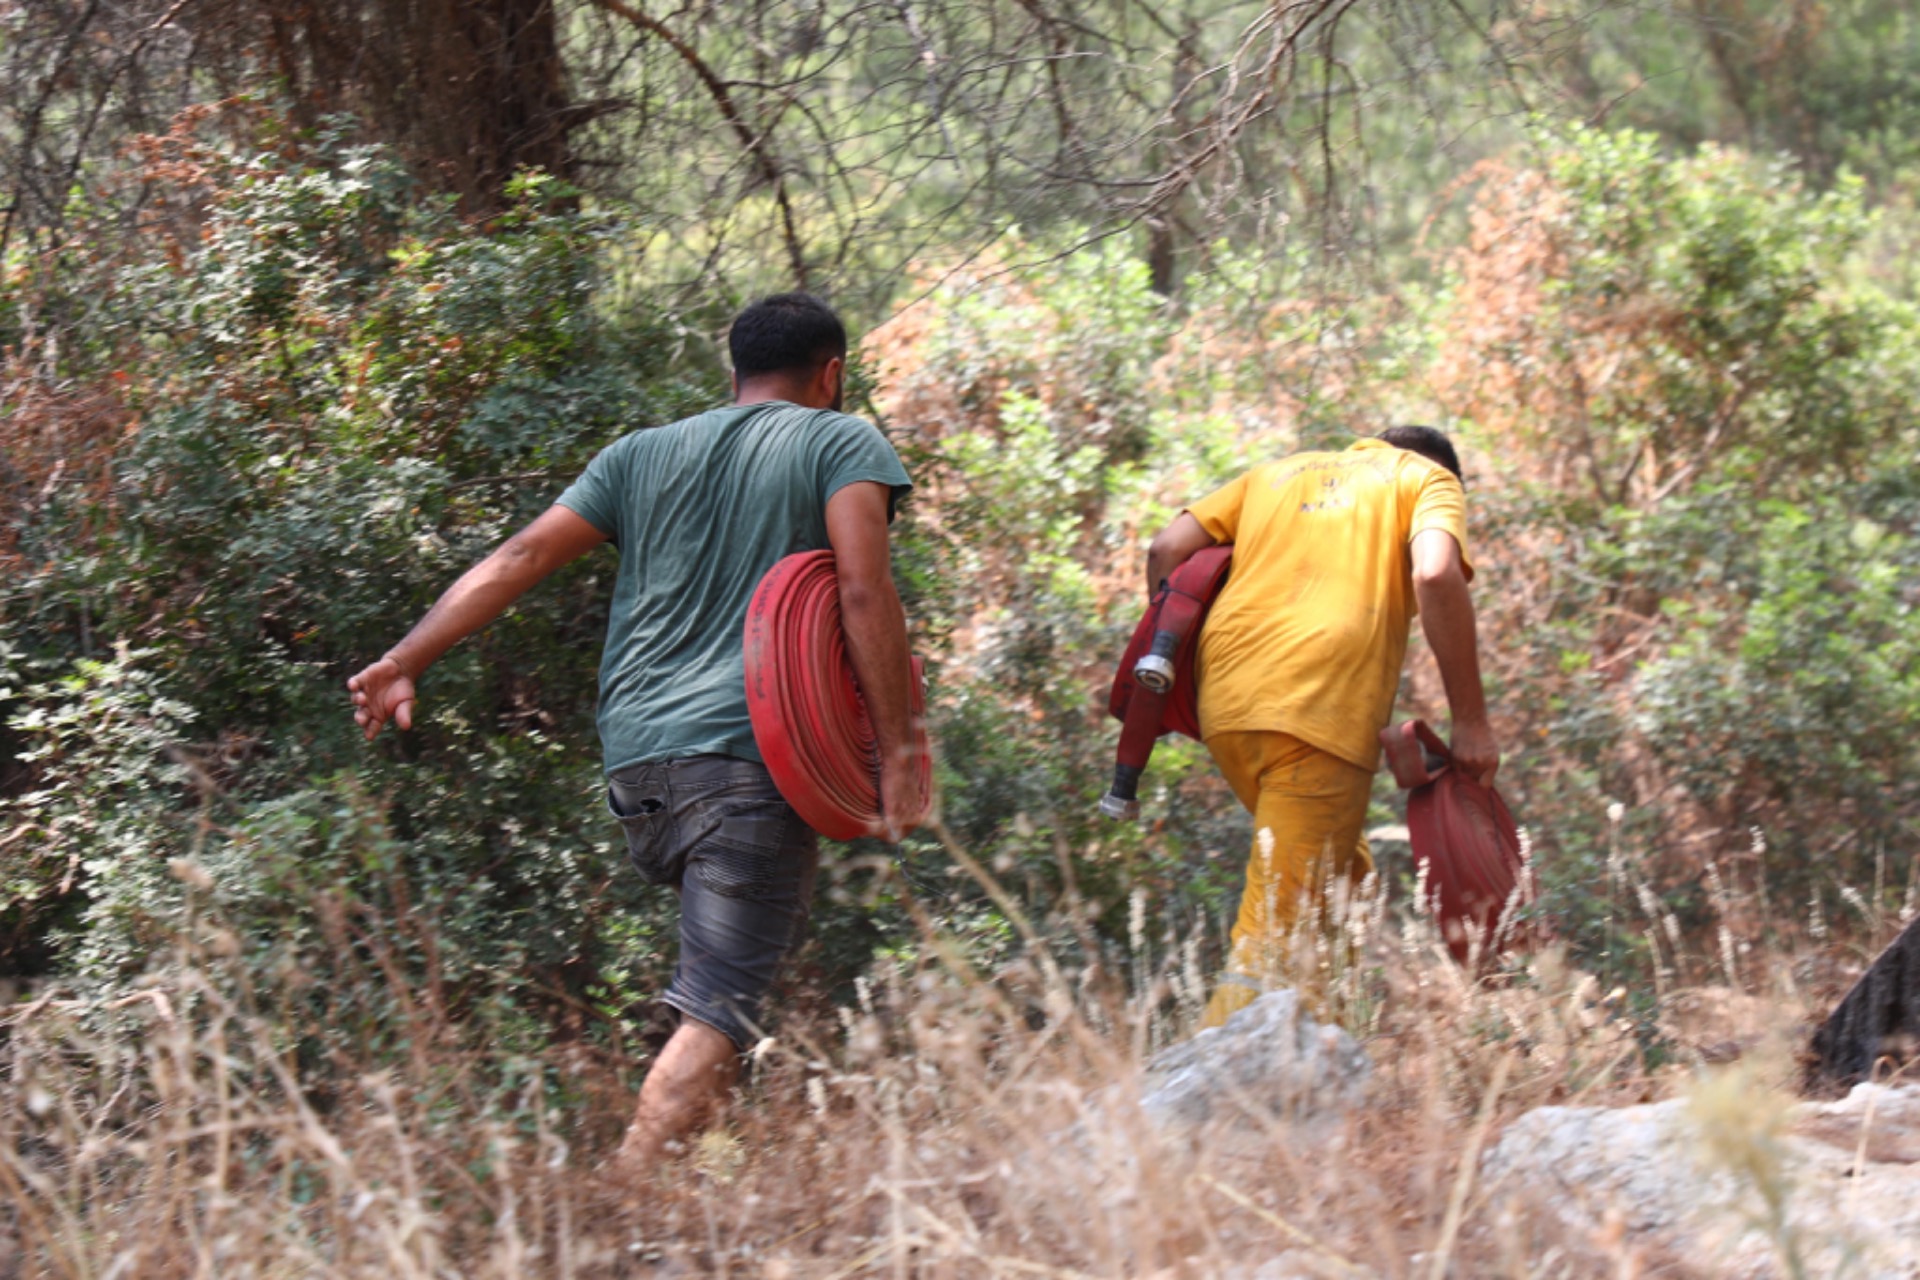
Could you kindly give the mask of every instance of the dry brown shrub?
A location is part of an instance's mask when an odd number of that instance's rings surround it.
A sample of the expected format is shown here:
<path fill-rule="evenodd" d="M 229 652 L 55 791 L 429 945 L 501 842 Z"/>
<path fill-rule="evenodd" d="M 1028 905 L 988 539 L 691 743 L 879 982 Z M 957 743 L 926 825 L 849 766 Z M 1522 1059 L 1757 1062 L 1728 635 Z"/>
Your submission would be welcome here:
<path fill-rule="evenodd" d="M 136 135 L 125 145 L 134 164 L 119 176 L 103 208 L 121 200 L 139 210 L 139 235 L 128 237 L 79 215 L 66 242 L 48 251 L 46 261 L 21 263 L 4 284 L 26 326 L 22 340 L 0 353 L 0 570 L 21 571 L 20 534 L 56 501 L 74 511 L 74 517 L 59 533 L 83 545 L 109 527 L 113 518 L 112 461 L 139 428 L 138 398 L 166 394 L 143 373 L 143 357 L 136 347 L 94 352 L 78 363 L 62 352 L 77 336 L 35 326 L 33 318 L 50 306 L 45 282 L 58 280 L 68 295 L 112 289 L 115 273 L 128 263 L 157 256 L 179 271 L 202 235 L 206 203 L 213 195 L 219 166 L 218 138 L 262 145 L 273 121 L 262 105 L 241 98 L 193 105 L 177 114 L 165 135 Z M 63 294 L 55 310 L 71 311 L 76 300 Z M 74 367 L 100 370 L 104 372 L 70 373 Z"/>
<path fill-rule="evenodd" d="M 1682 318 L 1669 305 L 1641 294 L 1625 294 L 1605 305 L 1590 296 L 1569 307 L 1553 296 L 1552 282 L 1568 279 L 1572 258 L 1582 251 L 1575 238 L 1571 196 L 1541 172 L 1488 160 L 1477 167 L 1468 241 L 1452 256 L 1459 282 L 1440 349 L 1429 371 L 1431 388 L 1450 414 L 1472 422 L 1500 447 L 1514 475 L 1542 482 L 1563 493 L 1588 492 L 1600 503 L 1651 501 L 1666 478 L 1651 433 L 1644 444 L 1646 455 L 1620 475 L 1593 415 L 1597 405 L 1659 398 L 1648 356 L 1648 335 L 1676 331 Z"/>
<path fill-rule="evenodd" d="M 1542 325 L 1547 281 L 1565 274 L 1566 248 L 1554 226 L 1566 213 L 1566 199 L 1541 174 L 1485 161 L 1476 170 L 1478 196 L 1469 214 L 1469 241 L 1454 257 L 1461 281 L 1447 341 L 1432 369 L 1433 388 L 1450 410 L 1496 436 L 1529 443 L 1537 441 L 1544 427 L 1586 409 L 1573 401 L 1580 372 L 1554 357 L 1560 329 Z"/>
<path fill-rule="evenodd" d="M 0 355 L 0 573 L 20 573 L 28 568 L 20 549 L 21 533 L 56 501 L 78 508 L 76 520 L 65 528 L 84 542 L 104 530 L 112 517 L 110 462 L 137 422 L 124 397 L 125 373 L 83 383 L 54 374 L 52 354 L 41 341 L 30 341 Z"/>

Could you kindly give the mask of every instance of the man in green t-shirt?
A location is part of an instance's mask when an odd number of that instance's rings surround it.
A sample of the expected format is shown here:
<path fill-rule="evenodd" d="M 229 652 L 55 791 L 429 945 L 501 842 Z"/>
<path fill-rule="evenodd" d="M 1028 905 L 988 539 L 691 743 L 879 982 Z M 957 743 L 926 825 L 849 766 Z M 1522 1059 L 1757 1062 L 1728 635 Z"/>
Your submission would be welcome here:
<path fill-rule="evenodd" d="M 645 1174 L 679 1138 L 711 1119 L 737 1074 L 740 1053 L 757 1038 L 760 1001 L 804 931 L 817 859 L 817 838 L 775 789 L 755 743 L 745 698 L 743 632 L 748 603 L 763 574 L 787 554 L 825 548 L 834 552 L 847 646 L 882 753 L 880 836 L 895 840 L 919 820 L 909 734 L 910 663 L 903 610 L 891 576 L 888 525 L 910 482 L 893 448 L 872 424 L 841 412 L 847 338 L 838 316 L 809 294 L 781 294 L 754 303 L 736 318 L 729 337 L 736 395 L 733 404 L 670 425 L 634 431 L 605 448 L 550 508 L 459 579 L 400 643 L 349 681 L 358 722 L 370 740 L 388 719 L 410 728 L 417 679 L 458 640 L 487 624 L 545 576 L 605 541 L 615 544 L 619 560 L 600 674 L 598 724 L 609 781 L 608 807 L 624 828 L 630 858 L 645 877 L 680 894 L 682 953 L 664 1000 L 680 1023 L 649 1071 L 615 1166 L 624 1173 Z"/>

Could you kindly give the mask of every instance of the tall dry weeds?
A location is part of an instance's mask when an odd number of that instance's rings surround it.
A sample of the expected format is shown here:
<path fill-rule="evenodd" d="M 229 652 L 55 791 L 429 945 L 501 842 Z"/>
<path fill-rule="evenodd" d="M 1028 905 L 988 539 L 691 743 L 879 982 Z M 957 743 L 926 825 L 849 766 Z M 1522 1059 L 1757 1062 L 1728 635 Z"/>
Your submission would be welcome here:
<path fill-rule="evenodd" d="M 1376 898 L 1356 900 L 1333 941 L 1309 941 L 1294 963 L 1313 1004 L 1361 1036 L 1377 1068 L 1367 1104 L 1338 1122 L 1300 1129 L 1257 1114 L 1197 1134 L 1156 1130 L 1138 1107 L 1143 1063 L 1151 1048 L 1188 1033 L 1198 1008 L 1190 949 L 1178 941 L 1131 974 L 1072 967 L 980 865 L 956 847 L 955 860 L 1009 910 L 1027 945 L 1017 961 L 985 974 L 923 917 L 922 961 L 878 964 L 849 1006 L 790 1016 L 760 1047 L 731 1116 L 636 1197 L 603 1186 L 593 1167 L 623 1125 L 639 1063 L 565 1044 L 530 1058 L 491 1051 L 433 1000 L 399 991 L 415 1019 L 406 1049 L 377 1061 L 302 1061 L 295 1003 L 249 989 L 210 908 L 159 979 L 89 1000 L 50 989 L 8 1016 L 0 1113 L 0 1274 L 71 1277 L 758 1275 L 762 1277 L 1251 1275 L 1276 1256 L 1304 1276 L 1569 1276 L 1635 1274 L 1624 1238 L 1576 1239 L 1477 1175 L 1478 1155 L 1504 1119 L 1540 1104 L 1637 1100 L 1671 1092 L 1726 1033 L 1758 1035 L 1762 995 L 1780 1022 L 1803 1013 L 1788 953 L 1746 955 L 1754 990 L 1727 988 L 1720 946 L 1662 951 L 1669 1028 L 1658 1042 L 1620 1014 L 1624 1002 L 1550 949 L 1479 979 L 1451 961 L 1427 919 Z M 399 980 L 370 961 L 361 981 Z"/>

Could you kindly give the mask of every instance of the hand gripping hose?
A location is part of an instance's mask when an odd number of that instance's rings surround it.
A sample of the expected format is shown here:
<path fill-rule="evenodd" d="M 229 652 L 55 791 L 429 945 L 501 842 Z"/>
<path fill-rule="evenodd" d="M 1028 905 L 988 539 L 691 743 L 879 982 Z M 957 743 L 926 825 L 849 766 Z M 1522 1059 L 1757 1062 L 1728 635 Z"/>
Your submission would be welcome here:
<path fill-rule="evenodd" d="M 879 789 L 880 760 L 877 741 L 860 694 L 844 638 L 833 554 L 825 550 L 790 554 L 765 574 L 749 605 L 744 636 L 747 699 L 755 740 L 777 788 L 806 823 L 826 838 L 840 840 L 884 834 Z M 931 763 L 925 730 L 922 662 L 912 659 L 911 697 L 912 737 L 919 804 L 914 820 L 926 814 L 931 794 Z"/>
<path fill-rule="evenodd" d="M 1159 736 L 1174 731 L 1199 740 L 1197 682 L 1195 674 L 1201 624 L 1225 582 L 1231 564 L 1232 546 L 1227 544 L 1205 548 L 1182 563 L 1156 591 L 1123 656 L 1110 691 L 1109 710 L 1123 725 L 1111 788 L 1099 803 L 1100 813 L 1111 818 L 1128 821 L 1138 816 L 1137 786 Z"/>
<path fill-rule="evenodd" d="M 1522 856 L 1516 824 L 1498 792 L 1454 770 L 1450 749 L 1423 721 L 1413 720 L 1382 730 L 1380 739 L 1396 783 L 1409 790 L 1407 805 L 1409 837 L 1415 862 L 1448 947 L 1459 963 L 1486 962 L 1502 951 L 1526 949 L 1535 941 L 1531 922 L 1517 919 L 1520 909 L 1534 904 L 1538 892 L 1531 868 Z"/>

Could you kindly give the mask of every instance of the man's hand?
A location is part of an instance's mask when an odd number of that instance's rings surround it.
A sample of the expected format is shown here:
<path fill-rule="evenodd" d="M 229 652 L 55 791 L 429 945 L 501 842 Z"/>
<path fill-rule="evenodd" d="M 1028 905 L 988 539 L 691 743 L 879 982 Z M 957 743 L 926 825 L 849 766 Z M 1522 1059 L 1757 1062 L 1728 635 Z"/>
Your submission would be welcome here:
<path fill-rule="evenodd" d="M 924 821 L 927 817 L 920 793 L 914 763 L 909 759 L 897 759 L 882 768 L 880 795 L 882 806 L 882 820 L 873 835 L 896 844 Z"/>
<path fill-rule="evenodd" d="M 1451 727 L 1450 746 L 1455 766 L 1466 776 L 1483 785 L 1491 785 L 1500 763 L 1500 753 L 1497 740 L 1489 722 L 1484 719 L 1474 720 L 1456 720 Z"/>
<path fill-rule="evenodd" d="M 355 721 L 363 729 L 365 740 L 372 741 L 389 718 L 402 730 L 411 729 L 412 711 L 416 695 L 414 681 L 392 657 L 384 657 L 349 679 L 348 685 L 355 707 Z"/>

